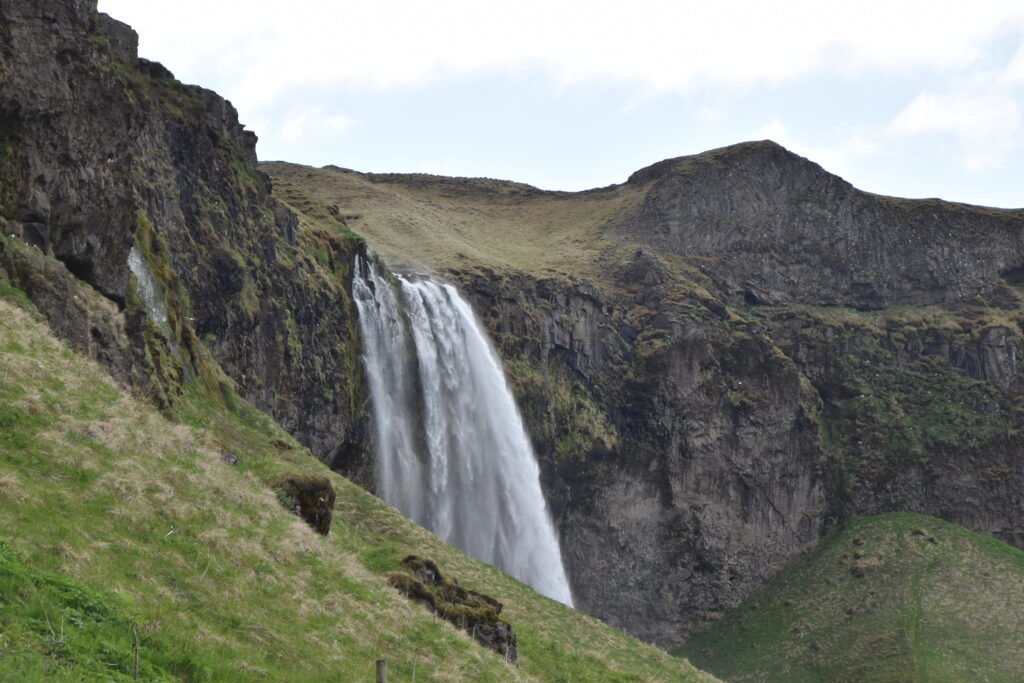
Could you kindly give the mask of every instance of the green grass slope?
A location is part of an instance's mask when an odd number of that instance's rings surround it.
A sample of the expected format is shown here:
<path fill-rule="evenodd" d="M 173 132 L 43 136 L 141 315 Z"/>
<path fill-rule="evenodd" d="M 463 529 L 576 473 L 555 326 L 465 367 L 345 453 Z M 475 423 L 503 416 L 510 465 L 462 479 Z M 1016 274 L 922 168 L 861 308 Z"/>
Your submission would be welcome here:
<path fill-rule="evenodd" d="M 366 492 L 328 470 L 262 414 L 238 401 L 227 410 L 192 387 L 171 421 L 119 389 L 102 370 L 56 340 L 18 291 L 4 286 L 0 298 L 0 680 L 128 680 L 138 672 L 143 680 L 365 681 L 371 678 L 375 659 L 389 659 L 391 680 L 514 681 L 591 681 L 714 680 L 683 661 L 608 628 L 596 620 L 536 594 L 526 586 L 451 549 Z M 430 557 L 465 586 L 497 597 L 519 637 L 520 668 L 510 667 L 504 659 L 399 595 L 382 577 L 410 552 Z M 329 478 L 338 494 L 332 534 L 322 538 L 282 505 L 272 483 L 285 475 L 310 474 Z M 242 464 L 227 464 L 223 452 L 236 453 Z"/>
<path fill-rule="evenodd" d="M 825 538 L 812 552 L 792 565 L 777 579 L 751 595 L 738 608 L 678 651 L 701 667 L 731 681 L 1024 681 L 1024 552 L 996 540 L 934 518 L 912 513 L 892 513 L 875 517 L 860 517 Z"/>

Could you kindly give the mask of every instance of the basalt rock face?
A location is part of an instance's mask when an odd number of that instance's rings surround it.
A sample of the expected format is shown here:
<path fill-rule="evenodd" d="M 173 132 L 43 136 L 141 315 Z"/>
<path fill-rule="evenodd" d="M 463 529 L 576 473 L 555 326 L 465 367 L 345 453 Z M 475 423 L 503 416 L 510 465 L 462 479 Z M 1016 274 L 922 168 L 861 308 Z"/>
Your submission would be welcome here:
<path fill-rule="evenodd" d="M 605 284 L 475 270 L 449 272 L 471 298 L 500 348 L 534 442 L 578 608 L 640 637 L 667 646 L 677 645 L 731 608 L 819 539 L 827 528 L 854 515 L 906 509 L 935 515 L 1021 546 L 1024 541 L 1024 468 L 1017 435 L 1024 426 L 1024 292 L 1009 277 L 1022 262 L 1015 245 L 1022 227 L 1021 213 L 872 197 L 774 145 L 755 143 L 684 164 L 712 170 L 679 174 L 677 160 L 640 173 L 630 180 L 652 187 L 637 212 L 610 226 L 644 245 L 611 263 Z M 846 271 L 827 271 L 807 240 L 846 230 L 859 241 Z M 963 251 L 946 263 L 929 249 L 919 217 L 928 213 L 934 225 L 957 226 L 968 238 L 949 241 Z M 751 199 L 769 191 L 782 197 L 781 207 L 808 188 L 819 188 L 826 207 L 816 221 L 799 219 L 800 205 L 780 211 Z M 857 202 L 894 207 L 884 226 L 836 218 L 864 215 Z M 691 275 L 671 265 L 671 254 L 681 254 L 704 275 L 694 288 Z M 747 240 L 754 225 L 785 227 L 790 233 Z M 877 311 L 806 305 L 810 302 L 864 308 L 901 304 L 899 308 Z M 706 222 L 671 222 L 693 211 Z M 841 283 L 834 290 L 825 285 L 831 272 Z"/>
<path fill-rule="evenodd" d="M 521 408 L 535 440 L 548 499 L 561 534 L 561 544 L 577 607 L 639 637 L 669 646 L 734 605 L 818 536 L 829 515 L 827 463 L 814 431 L 814 395 L 791 360 L 773 350 L 759 326 L 731 325 L 707 308 L 664 305 L 640 314 L 633 301 L 607 297 L 585 283 L 566 284 L 528 279 L 497 282 L 477 275 L 462 282 L 502 349 Z M 563 447 L 568 434 L 575 449 Z"/>
<path fill-rule="evenodd" d="M 918 305 L 962 302 L 976 296 L 990 297 L 999 288 L 998 277 L 1024 263 L 1024 211 L 998 211 L 934 200 L 910 201 L 864 193 L 811 162 L 771 142 L 741 144 L 695 156 L 665 161 L 635 173 L 628 182 L 638 184 L 653 183 L 641 205 L 618 223 L 617 231 L 635 240 L 667 252 L 706 259 L 701 265 L 732 303 L 793 302 L 875 309 L 896 305 Z"/>
<path fill-rule="evenodd" d="M 637 636 L 669 647 L 680 643 L 731 608 L 818 540 L 828 527 L 856 515 L 907 509 L 937 516 L 1024 546 L 1024 468 L 1017 434 L 1024 428 L 1021 324 L 1024 311 L 975 307 L 872 313 L 785 305 L 730 309 L 715 300 L 636 304 L 649 285 L 639 283 L 633 296 L 605 295 L 588 283 L 538 282 L 528 277 L 493 278 L 476 273 L 453 274 L 490 327 L 501 352 L 540 458 L 543 483 L 556 521 L 577 607 Z M 568 434 L 576 448 L 562 448 Z"/>
<path fill-rule="evenodd" d="M 137 57 L 137 36 L 128 26 L 96 12 L 96 0 L 61 1 L 7 0 L 0 5 L 0 223 L 0 264 L 11 283 L 26 290 L 61 335 L 104 362 L 114 375 L 162 403 L 171 404 L 182 383 L 198 380 L 227 399 L 236 390 L 276 418 L 325 460 L 350 456 L 364 447 L 363 398 L 354 310 L 348 293 L 349 264 L 362 243 L 347 236 L 342 226 L 302 230 L 294 213 L 270 196 L 271 181 L 256 168 L 255 135 L 243 128 L 232 105 L 213 92 L 179 83 L 163 66 Z M 74 314 L 74 302 L 53 296 L 31 259 L 43 259 L 66 291 L 82 284 L 112 303 L 120 319 L 91 321 Z M 169 325 L 161 330 L 146 320 L 127 263 L 132 247 L 140 251 L 167 301 Z"/>

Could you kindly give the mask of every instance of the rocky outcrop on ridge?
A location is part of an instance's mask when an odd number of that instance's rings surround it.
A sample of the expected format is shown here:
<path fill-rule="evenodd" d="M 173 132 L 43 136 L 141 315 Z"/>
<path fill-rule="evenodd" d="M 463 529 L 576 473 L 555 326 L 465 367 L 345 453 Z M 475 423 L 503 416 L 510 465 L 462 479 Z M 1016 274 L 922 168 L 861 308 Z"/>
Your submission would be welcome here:
<path fill-rule="evenodd" d="M 699 259 L 700 267 L 711 276 L 731 303 L 800 303 L 876 309 L 897 305 L 922 305 L 964 302 L 974 297 L 1004 297 L 998 282 L 1000 275 L 1016 272 L 1024 260 L 1024 211 L 1001 211 L 934 200 L 905 200 L 864 193 L 818 166 L 770 141 L 741 144 L 693 156 L 664 161 L 632 174 L 629 184 L 651 184 L 642 203 L 616 225 L 619 232 L 656 249 Z"/>

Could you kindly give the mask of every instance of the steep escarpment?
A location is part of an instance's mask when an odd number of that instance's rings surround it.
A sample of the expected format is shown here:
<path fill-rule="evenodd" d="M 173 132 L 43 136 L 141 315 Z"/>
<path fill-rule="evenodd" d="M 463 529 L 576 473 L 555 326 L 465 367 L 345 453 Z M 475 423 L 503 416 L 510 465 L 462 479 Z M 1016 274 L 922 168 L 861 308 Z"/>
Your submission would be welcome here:
<path fill-rule="evenodd" d="M 487 180 L 374 175 L 274 164 L 265 166 L 292 202 L 305 201 L 308 211 L 337 211 L 395 262 L 437 270 L 469 295 L 500 349 L 542 465 L 542 481 L 558 527 L 577 606 L 631 633 L 665 645 L 678 644 L 715 620 L 816 542 L 829 526 L 857 514 L 906 509 L 936 515 L 1020 545 L 1024 523 L 1019 492 L 1024 484 L 1017 435 L 1023 426 L 1020 353 L 1024 308 L 1014 274 L 1024 262 L 1015 243 L 1024 226 L 1021 212 L 870 196 L 772 143 L 751 143 L 656 165 L 621 185 L 576 195 L 544 192 Z"/>
<path fill-rule="evenodd" d="M 577 606 L 627 631 L 661 643 L 677 642 L 700 624 L 715 619 L 816 538 L 830 518 L 827 458 L 813 430 L 814 394 L 790 359 L 776 352 L 756 325 L 729 318 L 725 310 L 702 308 L 697 301 L 636 306 L 607 300 L 591 287 L 515 281 L 499 289 L 484 277 L 463 282 L 508 358 L 509 373 L 538 450 L 553 512 L 559 522 L 563 551 Z"/>
<path fill-rule="evenodd" d="M 0 220 L 5 238 L 0 245 L 0 266 L 10 282 L 28 292 L 61 335 L 103 362 L 113 374 L 164 405 L 173 403 L 184 381 L 198 380 L 228 403 L 236 391 L 270 413 L 326 461 L 363 449 L 363 395 L 354 312 L 348 290 L 352 255 L 363 247 L 339 220 L 308 227 L 272 196 L 270 180 L 256 168 L 255 135 L 243 128 L 232 105 L 213 92 L 179 83 L 163 66 L 136 57 L 137 37 L 129 27 L 96 11 L 96 2 L 33 2 L 12 0 L 0 6 L 0 153 L 4 158 L 0 180 Z M 155 325 L 146 313 L 128 264 L 132 248 L 143 257 L 167 305 L 167 325 Z M 84 286 L 89 295 L 75 295 Z"/>
<path fill-rule="evenodd" d="M 1022 312 L 976 306 L 956 310 L 901 309 L 884 313 L 792 306 L 728 309 L 712 300 L 688 304 L 608 301 L 592 288 L 509 279 L 503 288 L 484 276 L 460 280 L 495 333 L 544 466 L 544 482 L 561 531 L 562 546 L 578 606 L 627 631 L 664 644 L 679 642 L 720 616 L 812 544 L 831 524 L 855 515 L 907 509 L 935 515 L 1021 546 L 1023 473 L 1018 436 L 1023 426 L 1020 361 Z"/>
<path fill-rule="evenodd" d="M 799 303 L 876 309 L 897 305 L 920 305 L 962 302 L 976 296 L 1001 297 L 1000 275 L 1017 270 L 1024 259 L 1024 211 L 1005 211 L 932 200 L 905 200 L 868 194 L 772 142 L 747 143 L 656 164 L 631 176 L 628 183 L 649 186 L 643 201 L 615 225 L 616 231 L 645 245 L 691 258 L 715 279 L 723 294 L 733 303 Z"/>

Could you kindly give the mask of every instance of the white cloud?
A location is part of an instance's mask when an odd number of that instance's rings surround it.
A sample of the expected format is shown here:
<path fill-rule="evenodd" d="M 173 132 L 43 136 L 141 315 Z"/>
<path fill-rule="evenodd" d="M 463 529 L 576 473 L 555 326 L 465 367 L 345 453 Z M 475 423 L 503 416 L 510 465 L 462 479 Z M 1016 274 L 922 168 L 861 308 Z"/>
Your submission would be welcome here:
<path fill-rule="evenodd" d="M 1019 83 L 1024 83 L 1024 42 L 1023 40 L 1015 55 L 1010 62 L 1005 73 L 1005 77 L 1008 83 L 1012 84 Z"/>
<path fill-rule="evenodd" d="M 958 155 L 966 168 L 973 171 L 996 170 L 1006 163 L 1020 145 L 1024 126 L 1024 113 L 1018 100 L 1010 93 L 995 91 L 982 93 L 967 91 L 939 94 L 921 93 L 894 118 L 887 131 L 894 137 L 929 135 L 947 136 L 947 143 L 955 144 Z"/>
<path fill-rule="evenodd" d="M 103 0 L 100 8 L 133 24 L 141 31 L 143 52 L 194 79 L 200 71 L 217 70 L 241 105 L 254 107 L 290 84 L 346 82 L 381 88 L 420 83 L 448 75 L 511 66 L 538 65 L 565 82 L 620 80 L 659 90 L 686 90 L 707 82 L 745 84 L 790 80 L 838 60 L 847 70 L 906 69 L 923 66 L 957 70 L 977 60 L 994 37 L 1024 26 L 1024 5 L 1016 0 L 978 0 L 974 3 L 910 0 L 896 3 L 873 0 L 858 3 L 799 0 L 780 2 L 635 0 L 631 2 L 523 0 L 502 4 L 465 0 L 347 2 L 309 0 L 282 7 L 279 2 L 252 0 L 239 11 L 236 4 L 193 0 L 159 1 Z"/>
<path fill-rule="evenodd" d="M 294 143 L 303 139 L 310 139 L 317 140 L 325 138 L 335 138 L 347 132 L 355 122 L 351 117 L 345 115 L 329 114 L 318 108 L 293 114 L 281 125 L 279 135 L 282 140 L 289 143 Z"/>
<path fill-rule="evenodd" d="M 406 97 L 408 89 L 427 88 L 465 75 L 544 74 L 567 86 L 619 85 L 622 121 L 639 120 L 646 107 L 672 101 L 679 111 L 663 131 L 650 132 L 670 148 L 683 138 L 688 152 L 742 138 L 751 128 L 754 138 L 770 138 L 844 176 L 875 164 L 887 178 L 887 162 L 919 158 L 923 175 L 940 163 L 979 180 L 987 170 L 997 180 L 1020 173 L 1024 133 L 1024 4 L 1019 0 L 863 0 L 854 4 L 846 0 L 701 0 L 523 0 L 503 4 L 473 0 L 373 0 L 303 0 L 287 3 L 253 0 L 243 4 L 202 0 L 100 0 L 100 8 L 139 30 L 142 56 L 162 61 L 181 78 L 221 91 L 264 139 L 261 148 L 300 161 L 316 141 L 340 138 L 351 144 L 352 118 L 332 113 L 332 104 L 357 95 L 379 107 L 346 108 L 360 116 L 360 139 L 375 126 L 371 113 L 390 103 L 378 95 Z M 818 116 L 793 112 L 804 104 L 805 87 L 863 88 L 878 80 L 879 97 L 870 92 L 847 114 L 825 107 Z M 323 151 L 333 162 L 356 165 L 356 144 Z M 409 168 L 418 168 L 416 139 L 408 138 Z M 493 172 L 467 162 L 457 172 L 486 175 Z M 748 111 L 769 112 L 762 126 L 751 125 Z M 632 139 L 628 133 L 608 129 L 607 139 Z M 567 87 L 565 101 L 590 88 Z M 475 93 L 456 92 L 455 103 L 471 100 Z M 453 150 L 454 159 L 471 160 L 473 153 Z M 1008 44 L 1013 57 L 995 64 Z M 383 164 L 368 151 L 365 166 Z M 807 95 L 807 107 L 823 99 Z M 436 161 L 436 148 L 423 153 Z"/>

